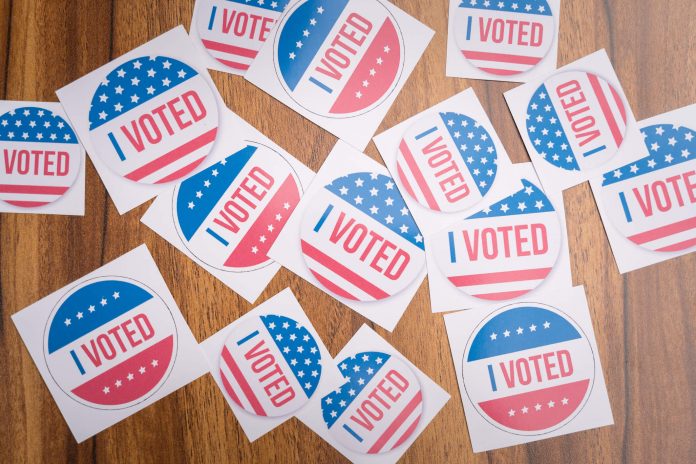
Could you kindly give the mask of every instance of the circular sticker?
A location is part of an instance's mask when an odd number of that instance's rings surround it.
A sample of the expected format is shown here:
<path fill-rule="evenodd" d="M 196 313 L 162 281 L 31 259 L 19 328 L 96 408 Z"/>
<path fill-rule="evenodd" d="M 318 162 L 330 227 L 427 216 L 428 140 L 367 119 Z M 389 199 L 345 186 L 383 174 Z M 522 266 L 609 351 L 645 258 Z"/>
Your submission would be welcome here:
<path fill-rule="evenodd" d="M 246 71 L 253 61 L 269 35 L 272 29 L 286 7 L 288 0 L 205 0 L 198 3 L 196 9 L 198 34 L 202 43 L 209 55 L 230 70 L 239 71 Z"/>
<path fill-rule="evenodd" d="M 397 169 L 399 178 L 407 193 L 420 204 L 430 210 L 448 212 L 456 212 L 469 209 L 481 200 L 492 186 L 497 174 L 497 149 L 488 131 L 477 121 L 467 116 L 452 112 L 427 115 L 411 126 L 401 140 L 397 154 Z"/>
<path fill-rule="evenodd" d="M 246 147 L 184 181 L 174 189 L 173 215 L 178 233 L 183 243 L 191 253 L 206 264 L 220 270 L 242 272 L 255 270 L 272 263 L 267 253 L 299 201 L 301 194 L 301 185 L 293 168 L 282 155 L 269 147 L 253 142 L 247 142 Z"/>
<path fill-rule="evenodd" d="M 190 66 L 174 58 L 162 56 L 146 56 L 127 61 L 110 72 L 101 83 L 92 97 L 89 115 L 89 129 L 95 151 L 106 165 L 121 176 L 132 181 L 145 184 L 167 183 L 183 178 L 203 162 L 212 149 L 218 132 L 218 112 L 215 94 L 203 76 Z"/>
<path fill-rule="evenodd" d="M 296 411 L 307 403 L 314 393 L 319 383 L 322 371 L 320 350 L 314 337 L 303 325 L 286 316 L 274 315 L 263 315 L 251 319 L 238 326 L 227 338 L 222 349 L 219 367 L 222 383 L 225 391 L 232 400 L 246 411 L 257 416 L 272 417 L 285 416 Z"/>
<path fill-rule="evenodd" d="M 527 133 L 535 151 L 550 164 L 563 169 L 573 171 L 583 171 L 595 168 L 605 163 L 615 155 L 623 140 L 626 129 L 626 108 L 618 90 L 605 80 L 592 73 L 576 71 L 556 73 L 541 85 L 534 93 L 528 106 L 526 123 Z"/>
<path fill-rule="evenodd" d="M 589 340 L 580 327 L 565 313 L 549 306 L 533 303 L 520 303 L 503 308 L 491 314 L 475 329 L 468 342 L 464 356 L 462 372 L 466 395 L 479 413 L 492 425 L 507 432 L 520 435 L 541 435 L 561 427 L 573 419 L 585 405 L 591 393 L 595 374 L 594 354 Z"/>
<path fill-rule="evenodd" d="M 320 116 L 338 118 L 355 116 L 369 111 L 380 105 L 397 86 L 402 72 L 404 61 L 403 40 L 398 24 L 388 9 L 379 0 L 337 0 L 330 2 L 323 0 L 308 0 L 297 3 L 281 21 L 274 45 L 274 59 L 277 75 L 288 95 L 305 110 Z"/>
<path fill-rule="evenodd" d="M 177 329 L 171 312 L 164 301 L 152 290 L 141 283 L 124 277 L 100 277 L 83 283 L 72 289 L 58 302 L 47 323 L 44 339 L 44 355 L 49 372 L 56 383 L 67 395 L 84 405 L 99 409 L 123 409 L 143 401 L 158 391 L 168 377 L 174 365 L 177 351 Z"/>
<path fill-rule="evenodd" d="M 649 250 L 661 252 L 678 252 L 696 246 L 696 132 L 690 128 L 674 126 L 670 124 L 659 124 L 646 127 L 642 130 L 649 156 L 605 173 L 602 182 L 601 197 L 612 223 L 621 234 L 633 243 Z"/>
<path fill-rule="evenodd" d="M 388 452 L 402 445 L 412 437 L 420 421 L 423 410 L 423 394 L 419 380 L 410 367 L 397 357 L 381 352 L 370 351 L 358 353 L 345 359 L 339 363 L 339 367 L 346 381 L 341 387 L 323 398 L 321 403 L 323 419 L 332 435 L 343 445 L 349 449 L 364 454 L 378 454 Z"/>
<path fill-rule="evenodd" d="M 454 28 L 457 45 L 468 62 L 485 73 L 498 76 L 512 76 L 528 71 L 538 64 L 548 53 L 554 41 L 555 29 L 553 13 L 546 0 L 522 0 L 518 2 L 491 0 L 461 0 L 456 10 L 454 21 Z"/>
<path fill-rule="evenodd" d="M 3 155 L 2 169 L 0 169 L 0 200 L 17 207 L 30 208 L 42 206 L 60 199 L 72 186 L 79 175 L 82 155 L 82 149 L 73 130 L 63 117 L 49 110 L 39 107 L 19 107 L 0 115 L 0 151 Z"/>
<path fill-rule="evenodd" d="M 421 272 L 425 265 L 423 238 L 392 179 L 386 175 L 366 172 L 357 172 L 338 178 L 317 192 L 304 214 L 300 235 L 302 253 L 308 268 L 323 288 L 339 297 L 357 301 L 370 301 L 383 300 L 400 292 L 409 286 Z"/>
<path fill-rule="evenodd" d="M 560 253 L 562 238 L 559 221 L 553 206 L 541 189 L 529 181 L 522 179 L 523 188 L 515 193 L 439 233 L 433 242 L 434 255 L 438 266 L 450 283 L 466 294 L 485 300 L 506 300 L 522 296 L 537 287 L 550 273 Z"/>

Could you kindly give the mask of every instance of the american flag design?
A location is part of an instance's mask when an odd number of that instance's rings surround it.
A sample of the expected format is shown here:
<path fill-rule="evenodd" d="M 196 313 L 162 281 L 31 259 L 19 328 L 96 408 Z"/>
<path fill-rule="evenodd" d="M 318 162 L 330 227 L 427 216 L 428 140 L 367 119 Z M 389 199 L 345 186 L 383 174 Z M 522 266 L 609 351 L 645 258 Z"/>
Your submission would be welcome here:
<path fill-rule="evenodd" d="M 462 372 L 466 395 L 476 409 L 489 423 L 502 430 L 519 435 L 540 435 L 562 427 L 573 419 L 585 405 L 591 393 L 595 374 L 595 358 L 590 342 L 579 326 L 566 314 L 554 308 L 534 303 L 521 303 L 494 312 L 480 324 L 470 338 L 464 355 Z"/>
<path fill-rule="evenodd" d="M 61 198 L 72 186 L 79 175 L 82 156 L 82 149 L 72 128 L 61 115 L 41 107 L 33 106 L 13 108 L 0 116 L 0 151 L 2 155 L 2 168 L 0 168 L 0 200 L 17 207 L 32 208 L 47 205 Z"/>
<path fill-rule="evenodd" d="M 243 73 L 248 69 L 272 31 L 288 3 L 288 0 L 199 0 L 195 18 L 201 42 L 209 54 L 233 73 Z"/>
<path fill-rule="evenodd" d="M 66 394 L 84 405 L 99 409 L 123 409 L 141 402 L 156 392 L 167 379 L 175 362 L 177 349 L 177 329 L 170 310 L 158 295 L 141 283 L 122 277 L 100 277 L 80 284 L 63 297 L 54 310 L 46 326 L 44 344 L 44 353 L 47 366 L 53 379 Z"/>
<path fill-rule="evenodd" d="M 614 225 L 622 235 L 635 244 L 649 250 L 661 252 L 677 252 L 696 247 L 696 132 L 688 127 L 669 124 L 656 124 L 641 128 L 648 156 L 606 172 L 603 176 L 601 191 L 601 199 Z"/>
<path fill-rule="evenodd" d="M 296 411 L 306 404 L 315 392 L 321 378 L 322 370 L 322 359 L 319 347 L 313 335 L 300 323 L 284 315 L 269 314 L 253 318 L 239 326 L 228 336 L 223 347 L 219 363 L 219 372 L 224 391 L 229 399 L 249 413 L 257 416 L 268 417 L 276 417 L 285 416 Z"/>
<path fill-rule="evenodd" d="M 323 419 L 332 435 L 343 445 L 349 449 L 364 454 L 376 454 L 385 453 L 401 446 L 411 438 L 419 425 L 423 409 L 423 394 L 419 380 L 409 366 L 396 356 L 377 351 L 359 352 L 339 362 L 339 368 L 345 379 L 345 383 L 322 399 L 321 404 Z"/>
<path fill-rule="evenodd" d="M 553 12 L 546 0 L 455 0 L 458 6 L 452 27 L 457 43 L 464 58 L 474 66 L 484 72 L 496 76 L 511 76 L 526 72 L 535 67 L 548 53 L 555 39 L 555 29 Z"/>
<path fill-rule="evenodd" d="M 100 157 L 112 170 L 129 180 L 145 184 L 161 184 L 183 179 L 203 162 L 212 149 L 218 133 L 218 113 L 216 96 L 202 75 L 192 67 L 174 58 L 163 56 L 144 56 L 124 62 L 107 74 L 96 90 L 92 99 L 89 114 L 89 128 L 94 148 Z"/>
<path fill-rule="evenodd" d="M 615 155 L 622 143 L 626 130 L 627 118 L 626 107 L 618 90 L 604 79 L 590 72 L 570 71 L 556 74 L 543 83 L 534 93 L 529 103 L 526 115 L 526 128 L 529 139 L 536 153 L 547 162 L 559 168 L 571 171 L 584 171 L 595 168 L 605 163 Z"/>
<path fill-rule="evenodd" d="M 529 180 L 523 179 L 521 189 L 513 194 L 488 206 L 481 211 L 443 230 L 432 242 L 437 264 L 450 283 L 466 294 L 485 300 L 501 301 L 519 297 L 536 288 L 550 273 L 560 252 L 562 237 L 559 220 L 552 204 L 540 188 Z"/>
<path fill-rule="evenodd" d="M 297 205 L 301 195 L 301 185 L 295 171 L 283 156 L 269 147 L 249 140 L 244 148 L 189 178 L 176 187 L 173 204 L 173 215 L 181 241 L 193 255 L 208 265 L 221 270 L 237 272 L 246 272 L 261 268 L 272 262 L 267 253 Z"/>
<path fill-rule="evenodd" d="M 322 287 L 338 297 L 358 301 L 374 301 L 386 299 L 400 292 L 409 286 L 421 272 L 425 265 L 423 237 L 398 191 L 394 182 L 389 176 L 372 172 L 356 172 L 338 178 L 319 191 L 305 212 L 301 228 L 301 247 L 306 265 Z"/>
<path fill-rule="evenodd" d="M 451 112 L 441 112 L 423 117 L 409 128 L 400 142 L 397 154 L 397 173 L 400 181 L 408 195 L 421 205 L 433 211 L 454 212 L 466 210 L 478 203 L 487 194 L 494 182 L 497 174 L 498 151 L 494 142 L 486 128 L 473 118 L 459 113 Z"/>
<path fill-rule="evenodd" d="M 327 117 L 347 117 L 361 114 L 378 106 L 393 90 L 399 81 L 403 67 L 403 42 L 398 25 L 388 9 L 377 0 L 308 0 L 299 2 L 284 16 L 279 25 L 274 48 L 276 70 L 285 89 L 295 102 L 310 112 Z"/>

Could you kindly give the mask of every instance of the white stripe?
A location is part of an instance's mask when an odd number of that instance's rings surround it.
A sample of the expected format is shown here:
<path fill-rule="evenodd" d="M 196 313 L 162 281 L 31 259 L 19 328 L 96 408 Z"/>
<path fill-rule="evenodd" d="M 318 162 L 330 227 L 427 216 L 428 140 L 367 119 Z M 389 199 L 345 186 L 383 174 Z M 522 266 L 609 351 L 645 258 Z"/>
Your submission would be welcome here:
<path fill-rule="evenodd" d="M 385 444 L 382 448 L 382 451 L 387 451 L 393 449 L 397 441 L 400 440 L 403 435 L 416 419 L 422 414 L 423 410 L 423 400 L 421 397 L 421 402 L 417 405 L 411 413 L 399 427 L 392 436 Z M 409 438 L 415 436 L 415 429 L 414 431 Z"/>
<path fill-rule="evenodd" d="M 208 48 L 207 50 L 209 54 L 216 58 L 243 64 L 250 66 L 254 59 L 255 58 L 248 57 L 226 52 L 214 50 Z M 229 67 L 227 64 L 223 63 L 222 64 Z M 240 70 L 242 69 L 236 68 L 231 68 Z"/>
<path fill-rule="evenodd" d="M 412 192 L 419 204 L 424 205 L 429 205 L 413 174 L 407 163 L 404 161 L 398 163 L 410 187 Z M 405 196 L 412 196 L 405 188 L 399 190 L 401 190 Z M 399 178 L 399 182 L 403 185 L 403 181 Z"/>
<path fill-rule="evenodd" d="M 137 182 L 154 183 L 162 179 L 192 163 L 201 157 L 206 156 L 211 150 L 214 141 L 213 141 L 186 155 L 174 162 L 144 177 Z M 191 172 L 171 181 L 183 181 L 183 177 L 187 177 L 193 172 Z"/>
<path fill-rule="evenodd" d="M 356 298 L 360 301 L 373 301 L 376 299 L 349 282 L 328 268 L 306 255 L 304 257 L 307 262 L 308 267 L 347 292 Z M 320 288 L 324 288 L 322 284 L 318 283 Z"/>
<path fill-rule="evenodd" d="M 536 65 L 502 62 L 497 61 L 479 60 L 470 59 L 466 58 L 473 64 L 479 68 L 486 68 L 507 70 L 523 72 L 528 70 Z"/>
<path fill-rule="evenodd" d="M 494 293 L 499 293 L 512 291 L 529 290 L 533 289 L 543 281 L 543 279 L 539 279 L 533 280 L 511 282 L 474 285 L 459 287 L 471 295 L 480 295 Z"/>
<path fill-rule="evenodd" d="M 221 375 L 224 375 L 232 389 L 241 403 L 243 408 L 248 411 L 254 411 L 251 405 L 243 391 L 241 389 L 230 369 L 227 365 L 224 359 L 221 356 L 220 361 L 220 371 Z M 222 388 L 224 395 L 229 399 L 227 400 L 231 403 L 237 404 L 228 393 L 224 387 Z"/>
<path fill-rule="evenodd" d="M 612 92 L 612 88 L 610 84 L 606 81 L 600 80 L 600 84 L 604 92 L 607 101 L 615 120 L 617 126 L 623 137 L 626 129 L 626 125 L 623 120 L 619 106 L 617 104 Z M 616 94 L 620 96 L 617 89 Z M 625 105 L 623 110 L 626 111 Z"/>
<path fill-rule="evenodd" d="M 652 250 L 655 250 L 691 239 L 696 238 L 696 229 L 691 229 L 676 234 L 658 239 L 640 245 Z"/>
<path fill-rule="evenodd" d="M 4 201 L 31 201 L 50 202 L 54 201 L 62 195 L 50 194 L 31 194 L 9 193 L 1 193 L 0 198 Z"/>

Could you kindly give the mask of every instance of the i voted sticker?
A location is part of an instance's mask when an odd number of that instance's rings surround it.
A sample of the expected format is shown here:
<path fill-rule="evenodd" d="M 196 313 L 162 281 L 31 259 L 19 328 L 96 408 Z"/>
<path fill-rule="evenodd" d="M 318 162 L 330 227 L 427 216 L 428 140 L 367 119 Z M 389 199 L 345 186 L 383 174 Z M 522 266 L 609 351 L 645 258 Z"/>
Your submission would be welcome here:
<path fill-rule="evenodd" d="M 386 175 L 367 172 L 357 172 L 336 179 L 316 193 L 314 199 L 305 212 L 301 232 L 301 249 L 307 266 L 314 276 L 325 289 L 336 295 L 350 300 L 365 301 L 382 300 L 398 293 L 408 287 L 420 273 L 425 265 L 423 238 L 392 179 Z"/>
<path fill-rule="evenodd" d="M 495 0 L 461 0 L 456 11 L 454 26 L 456 41 L 464 57 L 475 67 L 489 74 L 500 76 L 513 76 L 528 71 L 538 64 L 547 54 L 551 48 L 555 37 L 555 29 L 553 13 L 546 0 L 499 1 Z"/>
<path fill-rule="evenodd" d="M 123 277 L 101 277 L 83 283 L 68 292 L 55 307 L 46 326 L 44 340 L 44 356 L 50 375 L 59 387 L 69 396 L 84 405 L 99 409 L 122 409 L 138 404 L 154 394 L 166 381 L 175 362 L 177 350 L 177 329 L 171 312 L 165 303 L 155 292 L 139 282 Z"/>
<path fill-rule="evenodd" d="M 664 252 L 681 251 L 696 246 L 696 131 L 684 126 L 679 127 L 669 124 L 656 124 L 642 129 L 649 155 L 632 163 L 627 164 L 604 174 L 601 192 L 602 200 L 614 225 L 621 234 L 637 245 L 653 251 Z"/>
<path fill-rule="evenodd" d="M 549 306 L 533 303 L 521 303 L 495 311 L 480 324 L 469 339 L 463 360 L 462 371 L 465 393 L 478 412 L 490 423 L 501 430 L 520 435 L 541 435 L 557 429 L 572 421 L 585 405 L 592 390 L 595 373 L 595 355 L 586 334 L 567 314 Z"/>
<path fill-rule="evenodd" d="M 543 83 L 534 93 L 528 106 L 526 124 L 527 133 L 534 149 L 545 161 L 559 168 L 571 171 L 583 171 L 595 168 L 609 161 L 616 153 L 621 145 L 626 131 L 627 111 L 619 91 L 604 79 L 590 72 L 570 71 L 556 74 Z"/>
<path fill-rule="evenodd" d="M 398 24 L 388 9 L 378 0 L 308 0 L 298 2 L 281 21 L 275 41 L 274 56 L 276 71 L 283 86 L 288 94 L 298 105 L 315 114 L 327 117 L 349 117 L 367 112 L 380 105 L 395 88 L 402 73 L 404 62 L 403 40 Z"/>
<path fill-rule="evenodd" d="M 541 189 L 528 180 L 522 179 L 523 189 L 439 233 L 433 241 L 434 253 L 438 266 L 451 283 L 466 294 L 485 300 L 506 300 L 522 296 L 537 287 L 550 273 L 559 255 L 562 239 L 559 220 L 553 206 Z"/>
<path fill-rule="evenodd" d="M 370 351 L 358 353 L 345 359 L 339 363 L 339 368 L 346 381 L 342 386 L 322 399 L 321 403 L 323 419 L 332 435 L 343 445 L 349 449 L 364 454 L 376 454 L 385 453 L 397 448 L 412 437 L 418 426 L 423 410 L 423 395 L 420 382 L 410 367 L 397 357 L 386 353 Z"/>
<path fill-rule="evenodd" d="M 173 202 L 173 215 L 180 238 L 190 252 L 206 264 L 220 270 L 242 272 L 258 269 L 271 263 L 267 253 L 298 203 L 301 195 L 301 186 L 295 171 L 283 156 L 268 146 L 248 141 L 244 148 L 186 180 L 176 187 Z"/>
<path fill-rule="evenodd" d="M 32 106 L 16 108 L 0 115 L 0 151 L 2 155 L 2 168 L 0 168 L 0 200 L 17 207 L 31 208 L 45 205 L 60 199 L 72 186 L 79 175 L 82 155 L 82 149 L 72 128 L 61 116 L 47 109 Z"/>
<path fill-rule="evenodd" d="M 199 0 L 197 7 L 195 20 L 201 41 L 207 52 L 220 63 L 231 70 L 246 71 L 254 60 L 260 49 L 269 36 L 272 29 L 287 5 L 289 0 Z"/>
<path fill-rule="evenodd" d="M 479 122 L 468 116 L 453 112 L 442 112 L 424 117 L 409 128 L 400 143 L 397 155 L 397 170 L 399 178 L 408 195 L 430 210 L 448 212 L 462 211 L 471 208 L 483 198 L 492 186 L 497 174 L 497 149 L 489 133 Z"/>
<path fill-rule="evenodd" d="M 223 347 L 219 366 L 222 383 L 225 391 L 234 402 L 250 414 L 266 417 L 278 417 L 287 415 L 296 411 L 307 403 L 314 393 L 319 383 L 322 371 L 321 356 L 317 343 L 313 336 L 303 325 L 288 317 L 279 315 L 263 315 L 249 320 L 237 327 L 228 337 Z"/>
<path fill-rule="evenodd" d="M 191 66 L 173 58 L 162 56 L 145 56 L 130 60 L 120 65 L 107 74 L 93 95 L 89 115 L 89 131 L 97 154 L 110 168 L 121 176 L 132 181 L 147 184 L 166 183 L 182 179 L 200 165 L 211 151 L 217 136 L 218 126 L 218 109 L 215 95 L 203 76 Z"/>

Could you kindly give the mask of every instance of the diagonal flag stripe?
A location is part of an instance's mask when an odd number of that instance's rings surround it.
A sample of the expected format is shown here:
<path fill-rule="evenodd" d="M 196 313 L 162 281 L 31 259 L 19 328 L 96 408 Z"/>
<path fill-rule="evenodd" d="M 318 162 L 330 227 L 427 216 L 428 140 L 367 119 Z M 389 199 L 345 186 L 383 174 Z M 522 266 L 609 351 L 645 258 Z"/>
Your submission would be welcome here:
<path fill-rule="evenodd" d="M 396 432 L 399 428 L 408 418 L 418 406 L 422 404 L 422 392 L 420 389 L 418 392 L 409 402 L 368 451 L 369 454 L 378 453 L 384 447 L 387 442 Z"/>
<path fill-rule="evenodd" d="M 257 415 L 262 416 L 267 416 L 262 406 L 256 397 L 252 389 L 226 346 L 223 346 L 222 357 L 232 373 L 236 381 Z"/>

